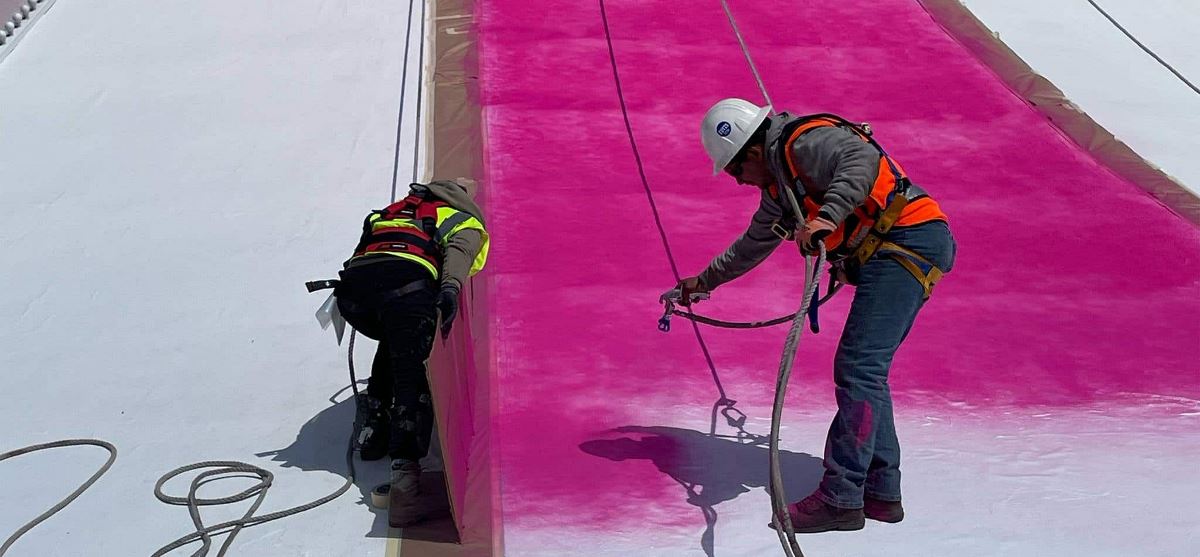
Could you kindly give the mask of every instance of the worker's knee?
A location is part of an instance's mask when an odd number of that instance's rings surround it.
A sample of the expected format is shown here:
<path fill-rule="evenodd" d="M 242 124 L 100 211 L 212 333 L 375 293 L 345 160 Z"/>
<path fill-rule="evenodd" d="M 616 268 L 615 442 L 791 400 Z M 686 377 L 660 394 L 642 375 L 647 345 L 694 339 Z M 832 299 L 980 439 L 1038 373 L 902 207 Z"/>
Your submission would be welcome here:
<path fill-rule="evenodd" d="M 419 317 L 406 317 L 390 324 L 388 332 L 388 347 L 394 363 L 397 367 L 412 367 L 422 365 L 431 352 L 436 326 L 435 320 L 430 317 L 421 316 Z"/>

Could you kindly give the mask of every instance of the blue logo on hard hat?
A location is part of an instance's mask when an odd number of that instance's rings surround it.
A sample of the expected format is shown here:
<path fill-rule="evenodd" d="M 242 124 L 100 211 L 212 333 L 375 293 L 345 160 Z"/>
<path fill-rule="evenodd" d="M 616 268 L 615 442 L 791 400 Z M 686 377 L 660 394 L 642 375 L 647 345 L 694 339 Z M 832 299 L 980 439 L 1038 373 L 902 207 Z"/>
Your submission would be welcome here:
<path fill-rule="evenodd" d="M 731 133 L 732 129 L 730 124 L 726 121 L 722 121 L 717 124 L 716 129 L 717 134 L 722 137 L 726 137 Z"/>

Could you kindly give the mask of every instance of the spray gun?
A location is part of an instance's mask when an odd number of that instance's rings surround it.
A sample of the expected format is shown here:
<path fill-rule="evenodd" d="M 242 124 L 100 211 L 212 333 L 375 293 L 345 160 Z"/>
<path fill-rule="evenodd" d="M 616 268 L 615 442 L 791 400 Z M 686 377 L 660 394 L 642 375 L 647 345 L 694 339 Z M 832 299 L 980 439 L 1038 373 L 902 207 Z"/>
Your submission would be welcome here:
<path fill-rule="evenodd" d="M 669 332 L 671 327 L 670 322 L 670 318 L 675 312 L 675 305 L 681 303 L 683 296 L 681 288 L 675 288 L 666 292 L 660 296 L 660 301 L 664 306 L 664 312 L 658 323 L 659 330 L 663 332 Z M 710 296 L 708 292 L 693 292 L 689 295 L 687 303 L 682 305 L 689 306 L 694 303 L 701 301 L 708 300 Z"/>

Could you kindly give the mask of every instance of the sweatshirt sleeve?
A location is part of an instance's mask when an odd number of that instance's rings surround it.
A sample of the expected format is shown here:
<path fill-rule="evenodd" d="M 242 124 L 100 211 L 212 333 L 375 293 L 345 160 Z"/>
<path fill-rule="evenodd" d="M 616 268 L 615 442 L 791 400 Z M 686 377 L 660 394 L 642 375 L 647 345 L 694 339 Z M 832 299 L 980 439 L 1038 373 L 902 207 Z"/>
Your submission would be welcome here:
<path fill-rule="evenodd" d="M 707 289 L 711 290 L 748 272 L 758 265 L 770 255 L 783 240 L 772 232 L 772 225 L 782 218 L 782 209 L 764 193 L 759 207 L 753 215 L 747 230 L 724 252 L 716 257 L 699 276 L 700 283 Z"/>
<path fill-rule="evenodd" d="M 461 289 L 468 276 L 473 263 L 482 246 L 482 234 L 476 229 L 463 229 L 451 236 L 446 243 L 442 267 L 442 284 L 453 283 Z"/>
<path fill-rule="evenodd" d="M 830 127 L 815 129 L 804 134 L 794 145 L 794 153 L 800 165 L 809 168 L 829 169 L 832 177 L 822 199 L 821 213 L 833 222 L 839 224 L 866 200 L 878 176 L 880 155 L 876 148 L 848 130 Z"/>

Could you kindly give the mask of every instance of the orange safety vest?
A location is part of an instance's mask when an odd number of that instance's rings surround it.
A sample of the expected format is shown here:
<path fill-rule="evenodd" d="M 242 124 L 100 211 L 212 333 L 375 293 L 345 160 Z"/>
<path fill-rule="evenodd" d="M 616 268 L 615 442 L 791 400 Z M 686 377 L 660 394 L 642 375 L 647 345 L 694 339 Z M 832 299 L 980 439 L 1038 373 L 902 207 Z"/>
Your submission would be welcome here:
<path fill-rule="evenodd" d="M 785 143 L 786 159 L 790 172 L 805 184 L 812 182 L 794 160 L 793 144 L 806 132 L 819 127 L 841 127 L 851 130 L 864 141 L 870 143 L 881 151 L 878 176 L 865 202 L 856 207 L 852 215 L 847 217 L 830 236 L 825 239 L 825 244 L 829 252 L 845 255 L 859 244 L 891 201 L 895 193 L 906 193 L 908 181 L 902 168 L 884 152 L 880 146 L 858 126 L 832 115 L 816 115 L 797 126 Z M 926 194 L 909 201 L 894 226 L 911 226 L 937 220 L 948 221 L 946 216 L 935 201 Z M 813 219 L 821 206 L 807 195 L 802 200 L 805 215 Z M 778 196 L 778 189 L 773 186 L 769 190 L 773 198 Z M 780 199 L 782 206 L 787 207 L 786 200 Z"/>

